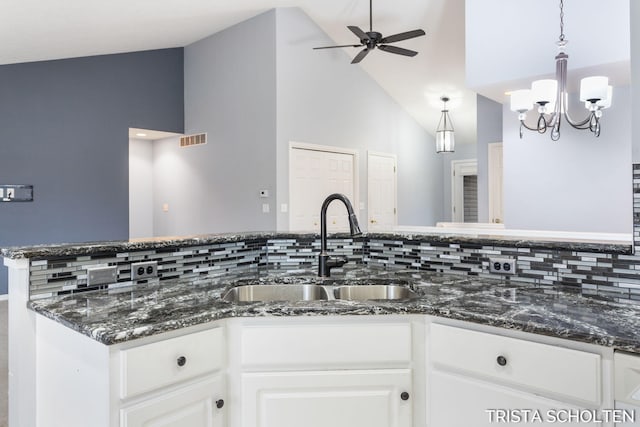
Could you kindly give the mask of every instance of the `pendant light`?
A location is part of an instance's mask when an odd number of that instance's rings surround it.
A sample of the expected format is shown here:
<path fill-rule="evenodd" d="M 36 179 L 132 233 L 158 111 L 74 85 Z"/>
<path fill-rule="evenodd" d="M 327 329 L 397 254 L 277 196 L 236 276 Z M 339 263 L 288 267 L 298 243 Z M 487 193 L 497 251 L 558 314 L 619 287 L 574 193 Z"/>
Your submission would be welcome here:
<path fill-rule="evenodd" d="M 450 152 L 454 152 L 455 148 L 454 129 L 451 120 L 449 116 L 449 112 L 446 107 L 446 103 L 450 100 L 445 95 L 440 98 L 443 103 L 443 109 L 436 133 L 436 153 Z"/>

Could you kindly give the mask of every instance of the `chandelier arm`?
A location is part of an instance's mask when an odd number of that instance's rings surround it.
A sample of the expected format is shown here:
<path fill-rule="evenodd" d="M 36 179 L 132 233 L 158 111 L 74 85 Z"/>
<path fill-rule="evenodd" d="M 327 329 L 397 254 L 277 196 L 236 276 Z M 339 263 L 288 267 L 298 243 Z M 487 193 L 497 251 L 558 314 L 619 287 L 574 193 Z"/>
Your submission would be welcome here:
<path fill-rule="evenodd" d="M 576 121 L 571 118 L 567 110 L 563 114 L 564 117 L 567 122 L 568 123 L 573 127 L 577 129 L 588 129 L 589 127 L 589 123 L 591 122 L 593 114 L 589 114 L 586 118 L 580 121 Z"/>

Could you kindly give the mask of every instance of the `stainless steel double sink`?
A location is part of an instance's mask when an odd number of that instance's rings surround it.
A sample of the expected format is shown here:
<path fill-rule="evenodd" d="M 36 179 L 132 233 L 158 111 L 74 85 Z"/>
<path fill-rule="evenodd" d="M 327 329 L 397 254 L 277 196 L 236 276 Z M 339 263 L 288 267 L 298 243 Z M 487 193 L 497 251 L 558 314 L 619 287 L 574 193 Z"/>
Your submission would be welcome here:
<path fill-rule="evenodd" d="M 406 286 L 390 284 L 356 285 L 338 285 L 298 284 L 263 284 L 259 285 L 240 285 L 229 290 L 223 295 L 223 300 L 231 302 L 265 302 L 286 301 L 291 302 L 295 301 L 338 300 L 360 301 L 373 300 L 392 301 L 414 299 L 418 297 L 416 293 Z"/>

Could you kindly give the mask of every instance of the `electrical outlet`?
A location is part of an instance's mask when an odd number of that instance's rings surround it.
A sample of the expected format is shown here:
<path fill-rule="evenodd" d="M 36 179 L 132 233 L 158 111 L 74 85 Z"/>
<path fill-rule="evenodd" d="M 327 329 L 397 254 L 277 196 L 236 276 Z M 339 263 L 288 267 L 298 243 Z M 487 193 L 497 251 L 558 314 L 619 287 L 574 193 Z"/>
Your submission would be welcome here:
<path fill-rule="evenodd" d="M 117 282 L 117 270 L 116 266 L 107 266 L 105 267 L 87 267 L 87 286 L 92 286 L 104 284 L 111 284 Z"/>
<path fill-rule="evenodd" d="M 510 275 L 516 274 L 516 260 L 509 258 L 489 258 L 489 269 L 491 273 Z"/>
<path fill-rule="evenodd" d="M 158 276 L 158 268 L 157 261 L 144 261 L 146 262 L 131 263 L 131 280 L 137 280 L 154 278 Z"/>

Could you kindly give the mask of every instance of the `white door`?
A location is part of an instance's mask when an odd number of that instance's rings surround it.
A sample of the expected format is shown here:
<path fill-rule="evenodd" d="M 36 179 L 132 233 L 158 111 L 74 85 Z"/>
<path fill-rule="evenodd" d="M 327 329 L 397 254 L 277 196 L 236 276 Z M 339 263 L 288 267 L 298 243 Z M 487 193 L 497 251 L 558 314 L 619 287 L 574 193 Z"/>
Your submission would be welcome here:
<path fill-rule="evenodd" d="M 225 407 L 218 408 L 216 402 L 224 397 L 224 381 L 220 378 L 216 378 L 193 385 L 187 386 L 174 392 L 163 394 L 159 397 L 146 400 L 121 410 L 121 427 L 224 427 L 224 417 Z"/>
<path fill-rule="evenodd" d="M 255 373 L 242 375 L 242 427 L 411 427 L 412 419 L 411 372 L 407 369 L 389 370 L 300 372 Z M 405 401 L 402 397 L 403 392 L 407 393 Z"/>
<path fill-rule="evenodd" d="M 473 159 L 474 160 L 456 160 L 452 161 L 452 186 L 452 222 L 465 222 L 465 199 L 464 195 L 465 181 L 465 177 L 477 176 L 477 160 Z M 476 208 L 476 214 L 477 212 L 477 192 L 475 196 Z"/>
<path fill-rule="evenodd" d="M 488 143 L 488 189 L 489 211 L 489 221 L 493 223 L 504 223 L 503 204 L 503 147 L 502 143 Z"/>
<path fill-rule="evenodd" d="M 499 425 L 510 426 L 535 426 L 559 424 L 566 426 L 579 427 L 595 426 L 595 423 L 560 422 L 570 420 L 564 412 L 552 412 L 558 410 L 574 410 L 581 409 L 571 404 L 554 400 L 495 384 L 470 378 L 455 374 L 434 371 L 429 374 L 429 402 L 427 409 L 430 427 L 494 427 Z M 542 418 L 543 422 L 534 417 L 533 411 L 537 412 Z M 531 413 L 524 413 L 529 409 Z M 557 415 L 555 422 L 553 417 Z M 519 420 L 514 418 L 520 416 Z"/>
<path fill-rule="evenodd" d="M 332 147 L 324 147 L 305 145 L 291 145 L 290 152 L 290 193 L 289 197 L 290 211 L 290 231 L 311 231 L 320 232 L 320 212 L 322 203 L 329 194 L 336 193 L 342 193 L 348 197 L 357 213 L 356 186 L 356 164 L 355 153 L 332 151 Z M 340 202 L 334 202 L 329 207 L 327 214 L 327 226 L 329 231 L 348 231 L 349 227 L 346 208 Z"/>
<path fill-rule="evenodd" d="M 368 231 L 384 231 L 392 230 L 397 224 L 397 164 L 395 155 L 389 154 L 368 152 L 368 167 Z"/>

